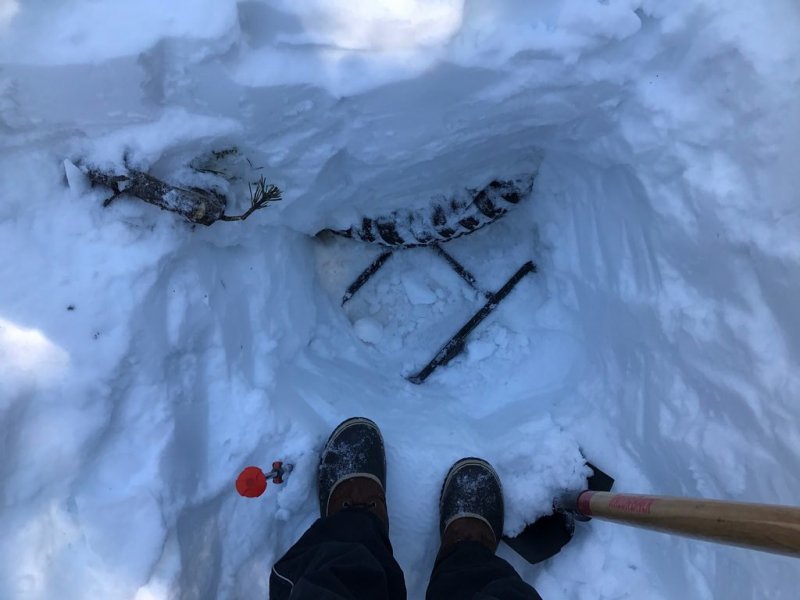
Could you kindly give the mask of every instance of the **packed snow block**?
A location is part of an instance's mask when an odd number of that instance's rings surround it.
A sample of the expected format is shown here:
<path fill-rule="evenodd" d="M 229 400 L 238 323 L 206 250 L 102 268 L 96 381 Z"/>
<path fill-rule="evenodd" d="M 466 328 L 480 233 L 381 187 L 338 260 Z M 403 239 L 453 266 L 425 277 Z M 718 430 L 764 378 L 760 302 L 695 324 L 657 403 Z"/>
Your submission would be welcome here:
<path fill-rule="evenodd" d="M 399 210 L 383 217 L 374 218 L 364 217 L 361 222 L 343 230 L 325 230 L 345 237 L 392 247 L 408 247 L 429 246 L 471 233 L 498 219 L 531 193 L 535 175 L 507 180 L 494 180 L 481 189 L 469 189 L 456 196 L 434 204 L 426 210 Z"/>

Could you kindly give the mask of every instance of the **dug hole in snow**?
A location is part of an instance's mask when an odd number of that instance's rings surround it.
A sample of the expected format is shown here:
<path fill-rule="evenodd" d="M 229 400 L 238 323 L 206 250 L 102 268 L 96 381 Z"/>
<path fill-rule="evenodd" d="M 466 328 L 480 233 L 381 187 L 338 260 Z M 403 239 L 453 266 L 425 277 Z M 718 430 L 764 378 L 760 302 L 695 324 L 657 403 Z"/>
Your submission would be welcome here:
<path fill-rule="evenodd" d="M 800 311 L 800 255 L 796 157 L 800 151 L 800 9 L 789 0 L 747 5 L 716 0 L 505 2 L 442 0 L 435 2 L 140 2 L 135 5 L 79 0 L 59 7 L 0 0 L 0 429 L 3 435 L 0 588 L 1 598 L 265 598 L 270 567 L 315 519 L 317 454 L 332 428 L 347 416 L 364 415 L 381 425 L 387 447 L 391 539 L 412 599 L 422 597 L 438 546 L 437 501 L 443 475 L 456 459 L 472 454 L 491 460 L 504 482 L 508 535 L 546 512 L 559 489 L 581 485 L 586 473 L 581 453 L 614 477 L 618 490 L 795 505 L 800 494 Z M 791 559 L 592 521 L 556 557 L 532 567 L 504 546 L 499 552 L 546 598 L 794 598 L 800 579 Z M 343 307 L 341 294 L 382 249 L 347 239 L 317 240 L 314 233 L 403 209 L 422 208 L 454 193 L 536 171 L 533 194 L 496 223 L 445 245 L 488 291 L 496 290 L 528 259 L 538 266 L 469 338 L 465 352 L 417 387 L 407 381 L 485 301 L 429 249 L 400 251 Z M 206 181 L 186 167 L 195 156 L 235 145 L 285 196 L 243 223 L 195 227 L 138 200 L 121 198 L 103 209 L 107 190 L 66 186 L 63 160 L 82 160 L 113 169 L 129 164 L 188 186 Z M 233 483 L 241 467 L 280 459 L 296 465 L 286 483 L 251 501 L 236 495 Z"/>

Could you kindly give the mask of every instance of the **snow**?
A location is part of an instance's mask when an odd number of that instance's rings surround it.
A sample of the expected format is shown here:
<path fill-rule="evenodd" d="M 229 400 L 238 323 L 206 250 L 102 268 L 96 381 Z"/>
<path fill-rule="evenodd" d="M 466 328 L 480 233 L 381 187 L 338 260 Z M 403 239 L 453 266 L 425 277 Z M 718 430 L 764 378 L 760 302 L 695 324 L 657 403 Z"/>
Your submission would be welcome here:
<path fill-rule="evenodd" d="M 492 461 L 504 483 L 509 535 L 547 511 L 554 494 L 583 481 L 583 455 L 615 477 L 617 490 L 796 505 L 800 490 L 800 370 L 800 255 L 796 157 L 800 151 L 800 11 L 791 0 L 751 3 L 698 0 L 514 1 L 139 2 L 73 1 L 56 7 L 0 0 L 0 428 L 3 438 L 0 527 L 0 598 L 265 598 L 270 567 L 315 518 L 317 454 L 332 428 L 349 415 L 376 419 L 386 439 L 391 538 L 412 598 L 422 598 L 437 547 L 437 496 L 445 471 L 459 457 L 476 454 Z M 545 598 L 794 598 L 800 577 L 792 559 L 631 529 L 594 520 L 556 558 L 532 567 L 505 547 L 500 551 Z M 419 387 L 406 382 L 485 301 L 429 249 L 413 249 L 394 256 L 344 307 L 343 291 L 382 250 L 350 240 L 318 240 L 312 234 L 397 210 L 426 207 L 440 198 L 534 171 L 541 160 L 533 195 L 498 222 L 445 246 L 489 290 L 496 290 L 528 259 L 538 266 L 472 335 L 463 353 Z M 104 209 L 105 190 L 89 189 L 64 160 L 121 169 L 125 163 L 185 183 L 207 181 L 186 167 L 195 158 L 234 144 L 285 198 L 243 222 L 195 228 L 154 207 L 122 197 Z M 284 486 L 271 486 L 259 501 L 239 498 L 232 485 L 241 467 L 278 459 L 297 465 Z M 231 213 L 249 203 L 241 192 Z"/>
<path fill-rule="evenodd" d="M 383 328 L 379 322 L 374 319 L 367 317 L 359 319 L 353 323 L 354 331 L 361 341 L 374 345 L 378 345 L 383 337 Z"/>

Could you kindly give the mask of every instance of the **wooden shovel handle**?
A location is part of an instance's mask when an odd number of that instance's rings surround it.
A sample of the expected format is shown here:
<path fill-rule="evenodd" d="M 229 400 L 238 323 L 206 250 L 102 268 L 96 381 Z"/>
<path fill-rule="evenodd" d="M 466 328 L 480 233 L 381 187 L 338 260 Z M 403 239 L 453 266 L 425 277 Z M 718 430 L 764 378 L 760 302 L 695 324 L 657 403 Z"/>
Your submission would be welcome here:
<path fill-rule="evenodd" d="M 613 521 L 629 525 L 718 542 L 800 557 L 800 508 L 792 507 L 696 499 L 587 491 L 580 494 L 577 499 L 577 512 L 585 516 Z"/>

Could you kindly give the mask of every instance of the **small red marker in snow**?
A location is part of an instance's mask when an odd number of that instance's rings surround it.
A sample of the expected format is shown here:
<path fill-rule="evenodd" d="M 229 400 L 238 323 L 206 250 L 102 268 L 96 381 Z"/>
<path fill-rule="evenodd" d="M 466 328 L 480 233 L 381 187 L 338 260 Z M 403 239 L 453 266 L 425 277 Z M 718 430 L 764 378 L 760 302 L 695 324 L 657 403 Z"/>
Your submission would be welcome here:
<path fill-rule="evenodd" d="M 253 466 L 246 467 L 238 476 L 236 482 L 236 489 L 239 494 L 244 497 L 254 498 L 262 495 L 265 491 L 267 487 L 267 479 L 272 479 L 273 484 L 278 484 L 283 483 L 283 476 L 291 471 L 294 466 L 289 464 L 284 465 L 282 461 L 276 461 L 272 463 L 272 470 L 265 474 L 259 467 Z"/>
<path fill-rule="evenodd" d="M 260 468 L 253 466 L 248 466 L 241 472 L 236 481 L 236 487 L 237 491 L 241 496 L 254 498 L 262 495 L 266 489 L 267 485 L 266 476 Z"/>

